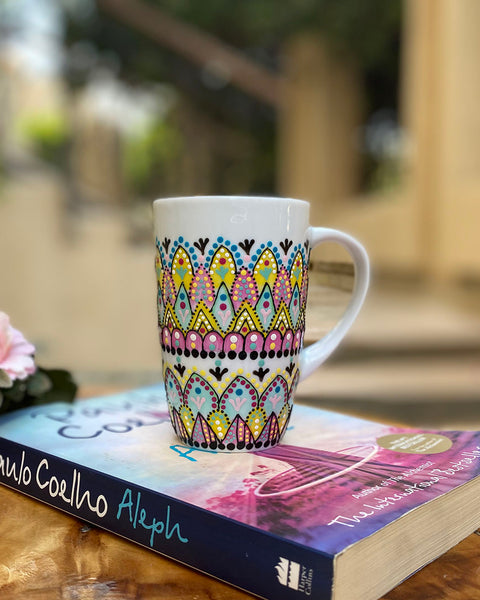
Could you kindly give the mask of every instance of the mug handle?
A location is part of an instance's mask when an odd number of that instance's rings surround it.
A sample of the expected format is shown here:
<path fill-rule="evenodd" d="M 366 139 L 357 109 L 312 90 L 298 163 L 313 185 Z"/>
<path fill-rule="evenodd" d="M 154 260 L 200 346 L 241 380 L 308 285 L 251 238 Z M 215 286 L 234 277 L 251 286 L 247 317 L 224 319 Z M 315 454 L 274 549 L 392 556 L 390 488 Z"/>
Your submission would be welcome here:
<path fill-rule="evenodd" d="M 323 242 L 336 242 L 343 246 L 352 257 L 355 270 L 355 281 L 351 299 L 343 315 L 337 324 L 321 339 L 304 349 L 300 354 L 300 382 L 310 375 L 320 366 L 337 347 L 355 320 L 364 302 L 369 285 L 370 271 L 368 255 L 363 246 L 355 239 L 346 233 L 333 229 L 318 227 L 308 227 L 307 238 L 313 248 Z"/>

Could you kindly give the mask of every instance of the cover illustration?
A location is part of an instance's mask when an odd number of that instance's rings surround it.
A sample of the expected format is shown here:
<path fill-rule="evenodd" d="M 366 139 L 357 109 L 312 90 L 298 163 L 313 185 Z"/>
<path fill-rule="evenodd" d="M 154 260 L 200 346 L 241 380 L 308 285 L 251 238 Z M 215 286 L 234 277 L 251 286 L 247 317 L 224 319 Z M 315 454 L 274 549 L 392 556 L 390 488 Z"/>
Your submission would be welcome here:
<path fill-rule="evenodd" d="M 25 409 L 0 418 L 0 477 L 3 482 L 36 497 L 39 491 L 56 505 L 75 515 L 79 505 L 98 523 L 113 531 L 112 523 L 119 523 L 120 533 L 129 537 L 127 528 L 144 531 L 146 545 L 164 552 L 165 542 L 188 548 L 197 533 L 197 521 L 212 512 L 242 526 L 248 532 L 261 531 L 327 557 L 331 557 L 418 506 L 477 476 L 480 472 L 480 432 L 427 432 L 397 428 L 300 405 L 295 406 L 283 443 L 275 447 L 248 453 L 224 453 L 181 445 L 173 433 L 162 386 L 154 386 L 111 396 L 78 401 L 71 405 L 58 404 Z M 300 589 L 307 593 L 313 574 L 290 572 L 288 562 L 280 553 L 272 567 L 279 586 Z M 196 513 L 184 513 L 173 505 L 144 508 L 139 491 L 145 494 L 150 490 L 180 502 L 182 506 L 201 509 Z M 104 486 L 94 478 L 97 473 L 110 475 L 122 482 L 122 486 Z M 53 456 L 65 459 L 75 466 L 60 473 L 53 463 Z M 180 557 L 194 566 L 196 560 Z"/>

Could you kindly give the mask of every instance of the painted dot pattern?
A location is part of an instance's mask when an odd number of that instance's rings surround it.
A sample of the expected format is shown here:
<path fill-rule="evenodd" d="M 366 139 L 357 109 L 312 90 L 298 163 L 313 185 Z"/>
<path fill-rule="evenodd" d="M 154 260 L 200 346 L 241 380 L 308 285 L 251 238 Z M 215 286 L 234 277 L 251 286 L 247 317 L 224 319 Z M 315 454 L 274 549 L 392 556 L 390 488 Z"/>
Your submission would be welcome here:
<path fill-rule="evenodd" d="M 282 242 L 281 250 L 272 243 L 255 245 L 255 240 L 242 241 L 237 244 L 220 237 L 210 242 L 207 237 L 190 243 L 181 236 L 166 247 L 157 240 L 156 263 L 159 290 L 157 308 L 159 328 L 167 328 L 170 333 L 175 329 L 180 330 L 186 339 L 190 331 L 196 331 L 204 338 L 208 333 L 216 332 L 224 338 L 232 331 L 240 333 L 245 339 L 251 332 L 257 332 L 264 340 L 271 330 L 276 329 L 285 337 L 289 332 L 296 333 L 305 329 L 305 310 L 306 304 L 308 251 L 302 243 L 294 246 L 287 240 Z M 197 347 L 193 350 L 211 352 L 234 352 L 236 348 L 220 348 L 218 342 L 212 347 Z M 243 345 L 245 352 L 261 353 L 266 345 L 252 342 L 247 346 Z M 170 347 L 161 335 L 163 349 L 170 352 Z M 178 343 L 174 349 L 183 348 L 184 344 Z M 298 346 L 290 345 L 289 349 L 298 350 Z M 198 247 L 204 248 L 204 253 L 200 255 Z M 291 248 L 288 257 L 284 248 Z M 250 250 L 248 256 L 243 248 Z"/>
<path fill-rule="evenodd" d="M 278 443 L 288 424 L 293 396 L 299 377 L 297 358 L 303 344 L 308 277 L 309 247 L 286 239 L 278 242 L 257 243 L 254 239 L 234 241 L 223 238 L 188 240 L 179 235 L 178 239 L 157 241 L 155 265 L 158 283 L 157 308 L 160 340 L 163 352 L 164 378 L 171 419 L 176 432 L 183 442 L 193 447 L 211 450 L 248 450 L 267 447 Z"/>
<path fill-rule="evenodd" d="M 207 380 L 199 373 L 192 373 L 183 388 L 172 371 L 167 367 L 165 374 L 166 387 L 180 391 L 174 403 L 167 394 L 172 421 L 175 431 L 182 441 L 190 446 L 212 449 L 240 450 L 247 449 L 247 444 L 253 444 L 252 448 L 268 447 L 278 443 L 286 428 L 291 414 L 293 393 L 298 382 L 298 370 L 290 382 L 281 374 L 277 374 L 261 394 L 244 374 L 237 374 L 223 393 L 217 393 Z"/>

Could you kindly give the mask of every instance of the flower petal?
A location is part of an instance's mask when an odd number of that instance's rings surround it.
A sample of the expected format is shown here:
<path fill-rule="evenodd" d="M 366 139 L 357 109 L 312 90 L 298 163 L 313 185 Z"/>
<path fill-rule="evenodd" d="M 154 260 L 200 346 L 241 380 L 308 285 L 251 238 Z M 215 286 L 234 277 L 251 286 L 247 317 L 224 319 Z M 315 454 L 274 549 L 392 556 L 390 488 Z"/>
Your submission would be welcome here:
<path fill-rule="evenodd" d="M 0 361 L 7 355 L 11 344 L 12 334 L 12 329 L 10 325 L 10 321 L 8 315 L 5 313 L 0 311 Z"/>
<path fill-rule="evenodd" d="M 6 313 L 0 311 L 0 369 L 4 370 L 11 379 L 24 379 L 29 375 L 34 373 L 36 369 L 33 357 L 31 356 L 35 351 L 35 347 L 27 341 L 21 332 L 10 325 L 10 319 Z"/>
<path fill-rule="evenodd" d="M 29 342 L 28 342 L 20 331 L 12 327 L 10 327 L 12 336 L 11 341 L 11 352 L 27 354 L 33 354 L 35 351 L 35 347 Z"/>
<path fill-rule="evenodd" d="M 24 379 L 35 372 L 36 369 L 33 357 L 26 355 L 14 355 L 16 356 L 8 355 L 0 364 L 0 369 L 4 370 L 12 379 Z"/>

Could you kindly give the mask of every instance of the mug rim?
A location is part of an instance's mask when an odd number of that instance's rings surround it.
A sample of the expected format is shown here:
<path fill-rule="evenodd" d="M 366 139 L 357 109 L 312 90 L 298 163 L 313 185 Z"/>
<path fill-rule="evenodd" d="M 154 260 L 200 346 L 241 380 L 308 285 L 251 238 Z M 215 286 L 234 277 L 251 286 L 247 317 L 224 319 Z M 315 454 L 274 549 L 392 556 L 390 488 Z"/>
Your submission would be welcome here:
<path fill-rule="evenodd" d="M 248 200 L 259 201 L 276 202 L 280 204 L 297 204 L 301 206 L 309 207 L 310 203 L 306 200 L 295 198 L 279 196 L 245 195 L 191 195 L 189 196 L 173 196 L 155 199 L 152 204 L 155 206 L 164 203 L 185 203 L 188 201 L 196 201 L 201 200 L 217 202 L 227 202 L 250 201 Z"/>

